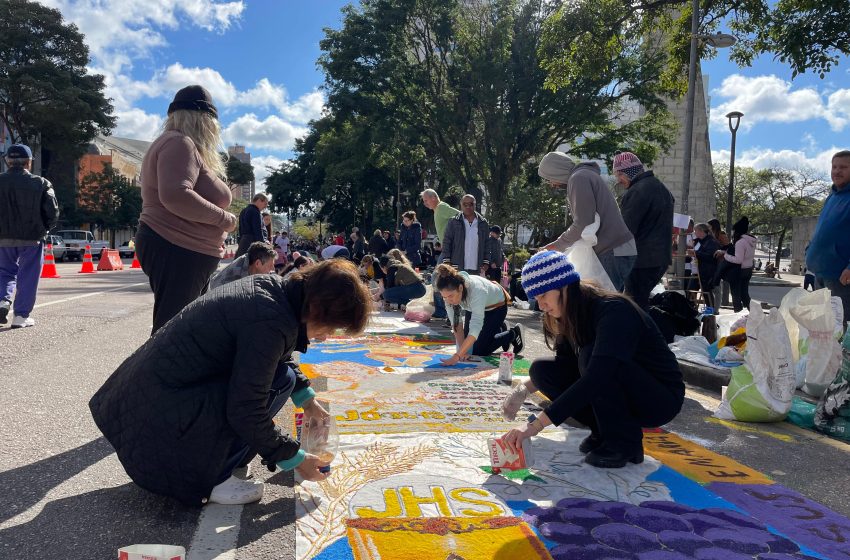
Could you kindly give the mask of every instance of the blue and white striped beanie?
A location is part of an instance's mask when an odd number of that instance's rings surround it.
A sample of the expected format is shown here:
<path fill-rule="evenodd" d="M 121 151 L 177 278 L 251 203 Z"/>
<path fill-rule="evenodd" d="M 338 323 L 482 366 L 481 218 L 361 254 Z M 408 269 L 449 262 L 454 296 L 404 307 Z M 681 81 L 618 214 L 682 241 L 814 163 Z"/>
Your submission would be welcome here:
<path fill-rule="evenodd" d="M 523 288 L 529 298 L 536 297 L 548 291 L 561 288 L 579 281 L 580 276 L 564 253 L 549 250 L 536 253 L 529 260 L 522 269 L 521 282 Z"/>

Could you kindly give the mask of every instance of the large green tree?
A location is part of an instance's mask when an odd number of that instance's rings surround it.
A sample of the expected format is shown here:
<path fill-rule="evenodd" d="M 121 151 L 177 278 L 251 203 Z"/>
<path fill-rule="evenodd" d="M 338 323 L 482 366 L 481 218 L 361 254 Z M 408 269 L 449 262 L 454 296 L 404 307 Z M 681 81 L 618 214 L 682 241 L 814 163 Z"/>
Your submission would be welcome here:
<path fill-rule="evenodd" d="M 99 133 L 108 134 L 115 123 L 110 102 L 104 95 L 104 79 L 102 75 L 88 73 L 89 52 L 82 35 L 75 25 L 65 23 L 59 11 L 28 0 L 0 0 L 0 119 L 9 131 L 12 141 L 41 147 L 42 173 L 54 183 L 63 211 L 63 219 L 73 218 L 76 197 L 74 163 L 84 151 L 87 144 Z"/>
<path fill-rule="evenodd" d="M 484 193 L 491 217 L 500 221 L 507 217 L 506 192 L 526 161 L 566 143 L 585 156 L 609 155 L 623 144 L 635 145 L 650 162 L 658 146 L 668 146 L 670 122 L 661 99 L 670 92 L 661 78 L 664 57 L 647 47 L 639 36 L 631 36 L 606 29 L 618 15 L 592 9 L 583 19 L 587 23 L 598 20 L 593 33 L 587 33 L 583 44 L 593 53 L 574 62 L 577 77 L 557 92 L 545 86 L 549 70 L 541 62 L 544 26 L 560 3 L 540 0 L 495 0 L 471 2 L 456 0 L 363 0 L 359 6 L 346 6 L 341 30 L 326 30 L 320 63 L 325 71 L 329 105 L 336 114 L 357 113 L 375 120 L 382 118 L 398 122 L 424 140 L 426 152 L 432 154 L 442 170 L 467 192 Z M 616 118 L 637 100 L 645 107 L 643 115 L 632 121 Z M 614 52 L 618 53 L 613 64 L 608 58 Z"/>
<path fill-rule="evenodd" d="M 79 219 L 109 231 L 110 243 L 114 245 L 116 230 L 136 228 L 142 207 L 141 190 L 131 181 L 119 173 L 109 164 L 104 164 L 103 171 L 90 173 L 82 179 L 79 190 Z"/>

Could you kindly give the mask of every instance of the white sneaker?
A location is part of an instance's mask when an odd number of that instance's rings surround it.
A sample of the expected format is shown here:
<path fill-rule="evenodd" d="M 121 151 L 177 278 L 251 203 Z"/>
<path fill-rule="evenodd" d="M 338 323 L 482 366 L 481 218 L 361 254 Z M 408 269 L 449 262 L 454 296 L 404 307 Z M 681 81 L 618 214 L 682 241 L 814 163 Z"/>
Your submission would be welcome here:
<path fill-rule="evenodd" d="M 262 498 L 264 490 L 264 483 L 253 480 L 244 480 L 231 476 L 230 478 L 213 488 L 208 503 L 212 503 L 228 505 L 238 505 L 256 502 Z"/>
<path fill-rule="evenodd" d="M 26 318 L 15 316 L 12 322 L 11 327 L 13 329 L 31 327 L 35 325 L 35 320 L 31 317 Z"/>

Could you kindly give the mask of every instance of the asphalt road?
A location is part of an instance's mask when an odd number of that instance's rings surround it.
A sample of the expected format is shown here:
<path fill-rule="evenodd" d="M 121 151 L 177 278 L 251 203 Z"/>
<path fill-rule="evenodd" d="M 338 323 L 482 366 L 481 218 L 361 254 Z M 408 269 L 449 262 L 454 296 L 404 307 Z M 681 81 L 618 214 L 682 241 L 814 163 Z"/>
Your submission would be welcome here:
<path fill-rule="evenodd" d="M 111 449 L 92 422 L 86 402 L 113 370 L 147 338 L 151 324 L 152 299 L 145 276 L 138 269 L 90 275 L 77 274 L 79 263 L 58 264 L 61 279 L 43 279 L 34 316 L 37 327 L 25 329 L 0 328 L 0 559 L 113 559 L 119 547 L 136 543 L 167 543 L 190 547 L 195 539 L 190 558 L 251 559 L 294 558 L 294 507 L 291 475 L 267 473 L 257 462 L 254 466 L 255 477 L 270 478 L 262 502 L 234 510 L 190 509 L 142 490 L 130 482 Z M 850 485 L 850 447 L 785 424 L 731 428 L 707 420 L 717 403 L 715 397 L 691 390 L 683 413 L 667 428 L 777 478 L 782 483 L 850 517 L 850 505 L 845 498 Z M 508 318 L 527 324 L 525 356 L 533 357 L 549 354 L 542 341 L 539 318 L 533 312 L 512 310 Z"/>

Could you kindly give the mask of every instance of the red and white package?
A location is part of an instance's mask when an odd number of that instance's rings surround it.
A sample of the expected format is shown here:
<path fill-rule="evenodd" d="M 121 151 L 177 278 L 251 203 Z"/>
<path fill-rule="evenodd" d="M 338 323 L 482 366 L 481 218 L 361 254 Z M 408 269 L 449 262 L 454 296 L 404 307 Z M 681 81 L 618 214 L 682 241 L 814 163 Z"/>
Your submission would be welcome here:
<path fill-rule="evenodd" d="M 502 438 L 488 438 L 488 447 L 490 455 L 491 464 L 494 474 L 504 470 L 514 471 L 527 468 L 533 464 L 533 460 L 530 442 L 530 439 L 524 439 L 520 449 L 515 452 L 511 451 L 504 442 Z"/>

